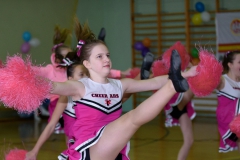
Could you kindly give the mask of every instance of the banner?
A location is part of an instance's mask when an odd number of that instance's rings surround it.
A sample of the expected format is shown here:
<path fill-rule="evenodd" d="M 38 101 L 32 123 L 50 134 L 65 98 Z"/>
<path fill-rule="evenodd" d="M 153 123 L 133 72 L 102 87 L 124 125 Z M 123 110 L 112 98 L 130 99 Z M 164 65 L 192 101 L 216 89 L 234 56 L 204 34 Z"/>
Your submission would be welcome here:
<path fill-rule="evenodd" d="M 221 57 L 228 51 L 240 50 L 240 12 L 231 12 L 229 13 L 217 13 L 216 16 L 216 30 L 217 48 L 217 56 L 221 61 Z"/>

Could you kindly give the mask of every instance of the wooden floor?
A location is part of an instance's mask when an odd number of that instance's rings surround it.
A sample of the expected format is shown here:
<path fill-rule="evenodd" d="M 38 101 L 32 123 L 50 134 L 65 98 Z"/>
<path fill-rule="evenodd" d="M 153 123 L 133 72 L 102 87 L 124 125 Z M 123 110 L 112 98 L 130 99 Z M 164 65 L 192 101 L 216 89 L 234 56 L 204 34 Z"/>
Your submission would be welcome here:
<path fill-rule="evenodd" d="M 164 116 L 159 116 L 159 117 L 147 124 L 141 127 L 131 140 L 131 145 L 130 156 L 131 160 L 176 160 L 178 151 L 183 142 L 181 132 L 179 127 L 165 128 L 163 124 L 164 120 Z M 4 155 L 9 149 L 18 148 L 29 150 L 33 147 L 40 134 L 46 125 L 46 118 L 40 122 L 36 122 L 32 119 L 9 118 L 10 117 L 0 118 L 0 159 L 4 159 Z M 225 153 L 218 153 L 218 147 L 219 139 L 216 122 L 216 118 L 197 117 L 193 122 L 193 126 L 195 142 L 190 152 L 187 160 L 240 160 L 240 154 L 236 151 Z M 66 148 L 65 143 L 64 135 L 52 135 L 42 148 L 38 156 L 38 160 L 56 160 L 58 154 Z"/>

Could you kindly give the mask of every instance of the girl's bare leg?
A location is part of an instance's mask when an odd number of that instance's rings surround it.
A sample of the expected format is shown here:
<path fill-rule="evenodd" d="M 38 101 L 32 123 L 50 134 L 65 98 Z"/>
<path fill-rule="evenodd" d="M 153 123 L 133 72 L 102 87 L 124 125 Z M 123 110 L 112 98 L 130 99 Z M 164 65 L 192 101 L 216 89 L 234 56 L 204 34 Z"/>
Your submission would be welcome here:
<path fill-rule="evenodd" d="M 34 120 L 37 121 L 41 121 L 41 118 L 39 117 L 39 113 L 37 108 L 34 112 Z"/>
<path fill-rule="evenodd" d="M 194 95 L 192 91 L 190 89 L 185 92 L 184 93 L 183 97 L 181 101 L 178 105 L 178 109 L 181 110 L 185 109 L 184 108 L 187 104 L 189 102 L 193 99 Z"/>
<path fill-rule="evenodd" d="M 191 121 L 187 114 L 188 113 L 184 113 L 179 119 L 180 126 L 182 133 L 184 142 L 178 154 L 178 156 L 177 160 L 186 160 L 187 157 L 190 149 L 192 145 L 194 140 L 193 136 L 192 125 Z M 187 104 L 187 103 L 191 101 L 194 96 L 193 92 L 190 90 L 189 90 L 185 92 L 181 101 L 178 105 L 179 110 L 182 110 Z"/>
<path fill-rule="evenodd" d="M 192 124 L 190 119 L 187 114 L 188 113 L 184 113 L 179 119 L 181 131 L 182 131 L 183 138 L 184 142 L 178 154 L 178 156 L 177 160 L 186 160 L 190 149 L 192 145 L 194 140 L 193 137 Z"/>
<path fill-rule="evenodd" d="M 94 145 L 90 149 L 90 154 L 91 160 L 114 160 L 121 150 L 127 143 L 140 126 L 150 121 L 156 117 L 164 107 L 166 104 L 176 92 L 170 79 L 165 86 L 164 86 L 154 94 L 143 102 L 135 109 L 125 114 L 113 122 L 107 125 L 99 141 Z"/>

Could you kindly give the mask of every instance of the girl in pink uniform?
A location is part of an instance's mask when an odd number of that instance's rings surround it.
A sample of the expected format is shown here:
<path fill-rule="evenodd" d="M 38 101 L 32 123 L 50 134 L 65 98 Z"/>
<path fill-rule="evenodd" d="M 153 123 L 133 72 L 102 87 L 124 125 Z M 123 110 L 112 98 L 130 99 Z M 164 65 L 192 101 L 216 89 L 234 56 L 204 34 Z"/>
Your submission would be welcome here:
<path fill-rule="evenodd" d="M 161 76 L 146 80 L 123 79 L 119 80 L 108 78 L 112 65 L 109 51 L 105 44 L 101 41 L 96 39 L 88 27 L 83 27 L 79 33 L 80 40 L 84 42 L 79 49 L 81 62 L 88 70 L 89 74 L 89 78 L 84 78 L 79 81 L 69 80 L 65 82 L 55 82 L 51 81 L 47 82 L 44 78 L 39 83 L 37 77 L 41 78 L 35 70 L 31 80 L 37 84 L 46 87 L 51 94 L 56 94 L 66 96 L 71 96 L 72 100 L 76 102 L 75 112 L 77 119 L 72 128 L 76 141 L 74 145 L 71 146 L 67 152 L 68 159 L 72 160 L 77 159 L 82 159 L 103 160 L 123 159 L 125 155 L 120 154 L 130 139 L 139 127 L 155 118 L 176 92 L 186 92 L 189 88 L 188 83 L 184 77 L 192 77 L 197 75 L 196 66 L 185 72 L 181 73 L 181 59 L 177 50 L 172 50 L 170 67 L 168 76 Z M 121 116 L 121 104 L 123 93 L 133 93 L 150 90 L 159 90 L 133 110 Z M 12 94 L 8 94 L 3 98 L 12 99 Z M 5 74 L 6 70 L 2 69 L 1 72 Z M 11 86 L 5 89 L 7 90 L 11 90 Z M 25 78 L 22 83 L 26 83 Z M 18 84 L 20 84 L 22 80 L 19 80 Z M 6 67 L 7 71 L 11 68 Z M 35 89 L 36 85 L 31 87 Z M 5 86 L 5 83 L 0 83 Z M 43 96 L 40 94 L 39 98 Z M 24 92 L 28 97 L 28 94 Z"/>
<path fill-rule="evenodd" d="M 224 57 L 222 62 L 224 69 L 225 73 L 222 77 L 221 81 L 217 89 L 218 103 L 216 114 L 217 114 L 218 129 L 220 134 L 220 141 L 219 152 L 223 152 L 224 153 L 235 150 L 239 150 L 240 146 L 239 140 L 236 135 L 230 131 L 229 126 L 230 122 L 232 121 L 234 117 L 240 113 L 239 101 L 240 99 L 240 51 L 234 51 L 230 52 L 227 52 Z"/>
<path fill-rule="evenodd" d="M 183 93 L 179 93 L 175 94 L 167 104 L 164 109 L 165 109 L 166 118 L 165 122 L 165 126 L 168 127 L 176 126 L 180 126 L 182 133 L 184 142 L 178 154 L 177 159 L 178 160 L 185 160 L 192 145 L 194 140 L 193 136 L 192 125 L 191 120 L 196 117 L 196 113 L 194 109 L 194 105 L 192 101 L 191 101 L 194 95 L 193 94 L 191 90 L 189 90 Z"/>
<path fill-rule="evenodd" d="M 61 65 L 62 61 L 66 56 L 68 53 L 72 51 L 70 47 L 64 45 L 64 43 L 70 33 L 71 32 L 67 29 L 62 29 L 58 26 L 56 26 L 55 29 L 55 33 L 53 39 L 53 41 L 54 45 L 52 49 L 51 60 L 52 64 L 48 64 L 47 66 L 39 68 L 41 69 L 40 71 L 43 76 L 53 81 L 59 82 L 63 82 L 67 80 L 66 69 L 66 67 L 62 66 Z M 53 93 L 50 97 L 50 103 L 48 109 L 49 113 L 49 117 L 48 121 L 50 121 L 55 108 L 59 97 L 59 95 L 54 95 Z M 122 71 L 118 70 L 114 70 L 112 69 L 109 75 L 109 77 L 119 79 L 128 75 L 130 70 Z M 63 126 L 64 122 L 63 123 L 62 115 L 59 121 L 56 125 L 54 133 L 58 134 L 64 132 Z M 73 58 L 75 59 L 75 60 L 80 58 L 76 56 Z"/>
<path fill-rule="evenodd" d="M 66 135 L 67 145 L 69 148 L 75 141 L 75 139 L 72 131 L 72 127 L 75 122 L 76 119 L 74 107 L 75 102 L 73 102 L 71 97 L 69 96 L 60 96 L 60 97 L 57 102 L 56 108 L 55 108 L 49 123 L 41 135 L 38 141 L 33 149 L 27 153 L 26 160 L 36 159 L 38 152 L 42 145 L 49 137 L 53 131 L 53 127 L 59 122 L 57 121 L 61 116 L 63 119 L 63 127 L 65 135 Z M 64 70 L 66 70 L 66 74 L 70 80 L 78 80 L 87 75 L 87 71 L 85 67 L 80 64 L 79 62 L 75 62 L 73 63 L 70 59 L 74 61 L 80 60 L 79 59 L 79 58 L 75 52 L 69 52 L 65 59 L 64 57 L 63 59 L 63 63 L 59 63 L 58 66 L 62 68 L 68 68 Z M 127 149 L 127 146 L 124 151 L 127 155 L 129 150 L 129 144 Z M 66 151 L 63 151 L 60 156 L 60 157 L 66 155 Z M 111 69 L 111 72 L 118 71 L 116 70 L 112 71 Z M 120 78 L 115 76 L 118 76 L 116 75 L 113 77 Z M 60 46 L 57 47 L 61 47 L 61 44 Z M 56 132 L 56 127 L 55 130 Z"/>
<path fill-rule="evenodd" d="M 57 103 L 56 107 L 53 113 L 50 121 L 39 138 L 36 144 L 33 149 L 26 154 L 26 160 L 36 159 L 38 153 L 40 149 L 43 144 L 49 137 L 52 133 L 61 115 L 63 116 L 64 124 L 64 131 L 67 139 L 67 143 L 68 147 L 74 142 L 73 133 L 71 129 L 76 119 L 74 108 L 74 104 L 70 96 L 60 96 Z M 81 64 L 79 62 L 75 62 L 67 61 L 67 59 L 65 59 L 66 64 L 67 68 L 67 75 L 69 80 L 78 80 L 82 78 L 87 76 L 87 71 L 85 67 Z"/>
<path fill-rule="evenodd" d="M 40 68 L 41 75 L 51 80 L 59 82 L 63 82 L 67 80 L 66 69 L 65 67 L 60 66 L 61 63 L 63 59 L 71 50 L 68 46 L 64 45 L 64 43 L 70 33 L 71 32 L 67 29 L 62 29 L 58 26 L 56 26 L 55 29 L 55 33 L 53 39 L 54 47 L 53 45 L 51 57 L 51 64 L 49 64 L 45 66 Z M 57 95 L 51 94 L 50 99 L 50 103 L 48 107 L 49 114 L 49 118 L 48 121 L 50 122 L 52 115 L 56 106 L 57 102 L 59 98 L 59 95 Z M 62 115 L 61 118 L 58 123 L 57 122 L 54 132 L 55 133 L 57 134 L 65 132 L 63 130 L 63 126 Z"/>
<path fill-rule="evenodd" d="M 89 159 L 96 160 L 129 159 L 124 153 L 125 147 L 127 143 L 136 130 L 143 124 L 153 119 L 161 110 L 172 96 L 176 93 L 171 81 L 168 81 L 166 76 L 153 78 L 153 79 L 138 81 L 127 79 L 119 81 L 120 80 L 108 79 L 104 78 L 110 70 L 111 63 L 108 57 L 108 49 L 100 42 L 96 42 L 96 46 L 93 48 L 90 56 L 88 62 L 84 61 L 85 65 L 89 70 L 91 78 L 86 78 L 82 79 L 78 82 L 68 81 L 64 83 L 54 83 L 53 93 L 56 93 L 68 95 L 73 95 L 72 97 L 76 102 L 75 111 L 77 119 L 73 127 L 73 132 L 76 139 L 75 143 L 68 149 L 66 157 L 61 157 L 60 159 L 67 158 L 71 160 L 80 159 Z M 154 90 L 163 86 L 167 81 L 167 83 L 164 87 L 134 110 L 121 117 L 121 100 L 124 92 L 135 92 L 149 90 Z M 186 83 L 179 78 L 174 86 L 180 92 L 185 91 Z M 181 60 L 175 60 L 175 62 Z M 100 67 L 102 71 L 98 69 Z"/>
<path fill-rule="evenodd" d="M 126 145 L 133 134 L 141 125 L 146 123 L 156 117 L 170 99 L 176 92 L 185 92 L 188 88 L 187 82 L 181 75 L 181 71 L 180 67 L 181 63 L 180 57 L 175 49 L 173 52 L 172 57 L 173 62 L 171 67 L 169 77 L 172 80 L 168 80 L 168 76 L 160 76 L 152 79 L 139 81 L 131 79 L 125 79 L 119 80 L 106 78 L 109 74 L 111 67 L 110 53 L 105 45 L 102 41 L 96 40 L 89 28 L 85 26 L 77 37 L 82 42 L 80 49 L 80 58 L 87 69 L 88 69 L 90 76 L 89 78 L 84 78 L 78 81 L 67 81 L 63 83 L 54 82 L 52 93 L 69 96 L 70 94 L 76 103 L 75 110 L 76 117 L 77 119 L 73 127 L 73 132 L 75 139 L 75 143 L 69 148 L 65 157 L 59 157 L 59 159 L 67 159 L 74 160 L 76 159 L 89 160 L 91 156 L 91 160 L 98 160 L 129 159 L 125 152 L 128 150 Z M 121 115 L 122 97 L 124 93 L 130 93 L 151 90 L 156 90 L 160 88 L 161 89 L 135 109 L 122 116 Z M 196 71 L 194 68 L 184 73 L 186 77 L 196 75 Z"/>
<path fill-rule="evenodd" d="M 166 127 L 179 126 L 180 126 L 181 131 L 183 136 L 183 144 L 180 149 L 177 156 L 177 160 L 186 160 L 189 152 L 194 141 L 193 133 L 192 124 L 191 120 L 195 119 L 196 113 L 194 109 L 194 104 L 192 100 L 194 96 L 193 92 L 189 89 L 189 90 L 183 93 L 178 93 L 174 95 L 164 108 L 166 117 L 165 124 Z"/>

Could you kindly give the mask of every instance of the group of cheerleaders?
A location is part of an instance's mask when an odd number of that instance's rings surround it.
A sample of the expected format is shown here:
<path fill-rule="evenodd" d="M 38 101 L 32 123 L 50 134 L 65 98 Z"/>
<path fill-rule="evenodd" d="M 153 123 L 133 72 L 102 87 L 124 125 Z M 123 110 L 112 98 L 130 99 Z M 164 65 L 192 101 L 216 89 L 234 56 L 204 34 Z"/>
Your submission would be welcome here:
<path fill-rule="evenodd" d="M 58 160 L 129 160 L 128 154 L 130 147 L 129 141 L 135 132 L 144 124 L 152 120 L 164 109 L 166 114 L 166 127 L 180 125 L 184 142 L 178 154 L 177 160 L 185 160 L 194 141 L 191 121 L 195 116 L 192 100 L 194 94 L 189 83 L 188 79 L 198 76 L 200 70 L 195 65 L 186 70 L 187 66 L 189 66 L 188 55 L 177 49 L 172 49 L 168 61 L 169 66 L 156 69 L 157 63 L 161 63 L 166 59 L 164 56 L 154 62 L 147 60 L 143 61 L 142 68 L 140 74 L 147 73 L 150 69 L 149 64 L 153 63 L 152 74 L 149 79 L 144 79 L 140 80 L 140 75 L 129 75 L 128 73 L 122 76 L 120 71 L 111 70 L 112 65 L 109 51 L 104 42 L 95 38 L 87 24 L 82 25 L 75 19 L 75 30 L 78 41 L 76 50 L 72 51 L 69 47 L 64 45 L 63 43 L 68 33 L 67 31 L 62 32 L 58 27 L 55 31 L 53 53 L 51 57 L 52 64 L 45 67 L 40 67 L 38 75 L 51 80 L 51 96 L 49 109 L 50 117 L 48 124 L 42 133 L 33 149 L 26 154 L 25 160 L 36 160 L 38 152 L 43 144 L 53 132 L 63 126 L 66 137 L 67 149 L 58 156 Z M 219 79 L 220 82 L 216 88 L 218 91 L 218 99 L 217 116 L 219 131 L 221 136 L 219 152 L 225 152 L 237 149 L 239 142 L 236 134 L 231 132 L 228 125 L 239 112 L 238 101 L 240 97 L 240 51 L 227 52 L 224 57 L 223 66 L 225 73 Z M 155 91 L 155 93 L 144 101 L 134 109 L 122 115 L 122 103 L 130 97 L 131 93 L 142 92 L 144 91 Z M 63 118 L 64 125 L 58 124 L 61 117 Z M 113 73 L 117 71 L 117 76 Z"/>

